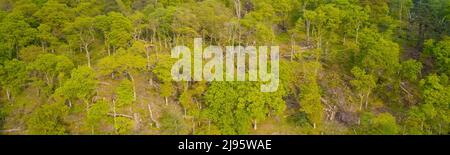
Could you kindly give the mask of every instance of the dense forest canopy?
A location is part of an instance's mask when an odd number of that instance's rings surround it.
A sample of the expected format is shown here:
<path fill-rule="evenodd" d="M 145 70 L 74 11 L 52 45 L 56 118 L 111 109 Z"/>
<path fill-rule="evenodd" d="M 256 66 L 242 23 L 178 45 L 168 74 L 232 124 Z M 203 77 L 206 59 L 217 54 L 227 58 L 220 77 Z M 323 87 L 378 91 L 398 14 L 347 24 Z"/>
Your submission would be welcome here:
<path fill-rule="evenodd" d="M 444 0 L 0 0 L 0 134 L 7 134 L 448 134 L 450 121 L 450 24 L 450 0 Z M 170 51 L 176 44 L 192 47 L 194 38 L 203 38 L 203 45 L 275 45 L 280 46 L 280 85 L 278 91 L 271 93 L 259 92 L 259 82 L 208 82 L 202 81 L 174 82 L 169 71 L 176 60 L 171 58 Z"/>

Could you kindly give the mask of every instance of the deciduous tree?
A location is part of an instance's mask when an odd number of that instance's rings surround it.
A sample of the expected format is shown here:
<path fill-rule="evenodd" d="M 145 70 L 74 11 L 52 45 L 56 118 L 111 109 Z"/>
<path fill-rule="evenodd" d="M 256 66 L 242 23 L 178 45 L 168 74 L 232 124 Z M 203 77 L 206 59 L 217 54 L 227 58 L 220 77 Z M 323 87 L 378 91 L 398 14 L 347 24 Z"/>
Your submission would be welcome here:
<path fill-rule="evenodd" d="M 13 95 L 19 92 L 24 86 L 27 81 L 28 77 L 27 71 L 26 69 L 26 65 L 24 62 L 13 59 L 15 60 L 7 61 L 3 62 L 3 64 L 0 64 L 0 82 L 1 86 L 6 92 L 7 99 L 11 101 Z"/>
<path fill-rule="evenodd" d="M 48 134 L 53 135 L 66 134 L 67 130 L 64 124 L 65 124 L 65 118 L 68 114 L 69 110 L 67 106 L 61 103 L 53 103 L 49 104 L 47 103 L 39 107 L 31 114 L 26 122 L 29 134 Z"/>

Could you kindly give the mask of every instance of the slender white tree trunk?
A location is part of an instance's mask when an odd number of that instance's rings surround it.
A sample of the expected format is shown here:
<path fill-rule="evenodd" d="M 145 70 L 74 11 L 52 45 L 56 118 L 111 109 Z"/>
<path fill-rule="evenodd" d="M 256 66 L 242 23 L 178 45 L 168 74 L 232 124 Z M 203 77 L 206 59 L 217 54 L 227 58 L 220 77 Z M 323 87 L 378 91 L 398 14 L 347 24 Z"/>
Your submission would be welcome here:
<path fill-rule="evenodd" d="M 168 103 L 168 97 L 165 97 L 165 104 L 167 107 Z"/>
<path fill-rule="evenodd" d="M 88 48 L 88 44 L 85 44 L 84 47 L 86 54 L 87 59 L 88 67 L 91 68 L 91 60 L 90 53 Z"/>
<path fill-rule="evenodd" d="M 159 128 L 159 123 L 154 119 L 152 109 L 150 104 L 147 104 L 150 115 L 150 119 L 154 122 L 156 127 Z"/>
<path fill-rule="evenodd" d="M 137 97 L 136 90 L 136 86 L 134 78 L 131 73 L 128 72 L 128 74 L 132 82 L 133 86 L 133 93 L 134 101 L 136 101 Z"/>
<path fill-rule="evenodd" d="M 8 89 L 6 89 L 6 92 L 8 101 L 11 101 L 11 97 L 10 90 Z"/>
<path fill-rule="evenodd" d="M 369 98 L 370 92 L 371 91 L 369 91 L 366 96 L 365 107 L 367 110 Z"/>

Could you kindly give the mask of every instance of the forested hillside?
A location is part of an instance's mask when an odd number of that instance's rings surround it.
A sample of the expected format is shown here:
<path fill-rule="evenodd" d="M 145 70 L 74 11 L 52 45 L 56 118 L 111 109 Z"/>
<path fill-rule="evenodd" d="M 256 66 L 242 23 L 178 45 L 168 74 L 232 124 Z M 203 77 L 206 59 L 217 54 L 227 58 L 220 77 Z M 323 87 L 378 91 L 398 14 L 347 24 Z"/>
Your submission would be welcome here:
<path fill-rule="evenodd" d="M 449 134 L 450 118 L 450 4 L 450 0 L 0 0 L 0 134 Z M 204 81 L 174 82 L 171 76 L 171 67 L 178 60 L 171 58 L 171 49 L 177 45 L 192 47 L 194 38 L 202 38 L 204 46 L 213 45 L 226 46 L 231 45 L 280 46 L 280 85 L 278 91 L 270 93 L 261 92 L 259 82 L 208 82 Z"/>

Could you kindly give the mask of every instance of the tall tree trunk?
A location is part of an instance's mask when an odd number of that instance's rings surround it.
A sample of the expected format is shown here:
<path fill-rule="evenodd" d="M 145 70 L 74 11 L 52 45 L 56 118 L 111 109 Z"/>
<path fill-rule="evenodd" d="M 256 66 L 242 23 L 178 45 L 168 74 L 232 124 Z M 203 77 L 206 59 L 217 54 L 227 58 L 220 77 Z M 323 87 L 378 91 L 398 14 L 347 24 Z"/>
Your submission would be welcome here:
<path fill-rule="evenodd" d="M 134 101 L 136 101 L 137 97 L 136 91 L 136 87 L 135 80 L 131 73 L 127 72 L 127 73 L 129 76 L 132 82 L 133 86 L 133 93 Z"/>
<path fill-rule="evenodd" d="M 88 67 L 91 68 L 91 60 L 90 53 L 88 47 L 89 44 L 85 43 L 84 46 L 85 51 L 87 59 Z"/>
<path fill-rule="evenodd" d="M 308 20 L 306 20 L 306 26 L 307 40 L 308 44 L 310 40 L 310 21 Z"/>
<path fill-rule="evenodd" d="M 72 101 L 70 99 L 68 101 L 70 109 L 72 106 Z"/>
<path fill-rule="evenodd" d="M 168 97 L 165 97 L 165 104 L 167 107 L 168 103 Z"/>
<path fill-rule="evenodd" d="M 154 122 L 156 127 L 159 128 L 159 123 L 154 119 L 151 106 L 150 104 L 147 104 L 150 116 L 150 118 L 152 121 L 153 122 Z"/>
<path fill-rule="evenodd" d="M 146 51 L 147 65 L 147 69 L 150 70 L 150 52 L 148 48 L 150 47 L 146 47 Z"/>
<path fill-rule="evenodd" d="M 85 100 L 86 106 L 86 111 L 88 114 L 90 104 L 88 100 L 86 102 Z"/>
<path fill-rule="evenodd" d="M 369 98 L 370 92 L 371 91 L 369 91 L 366 96 L 365 107 L 367 110 Z"/>
<path fill-rule="evenodd" d="M 50 78 L 49 78 L 47 73 L 45 73 L 46 84 L 49 86 L 53 85 L 52 84 L 50 80 Z"/>
<path fill-rule="evenodd" d="M 43 41 L 41 41 L 41 44 L 43 52 L 45 53 L 45 48 L 46 50 L 45 43 L 44 41 Z"/>
<path fill-rule="evenodd" d="M 11 97 L 10 90 L 7 88 L 6 90 L 7 100 L 10 101 L 11 101 Z"/>
<path fill-rule="evenodd" d="M 111 56 L 110 46 L 109 46 L 108 41 L 105 36 L 104 46 L 105 46 L 108 53 L 108 56 Z"/>

